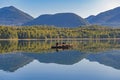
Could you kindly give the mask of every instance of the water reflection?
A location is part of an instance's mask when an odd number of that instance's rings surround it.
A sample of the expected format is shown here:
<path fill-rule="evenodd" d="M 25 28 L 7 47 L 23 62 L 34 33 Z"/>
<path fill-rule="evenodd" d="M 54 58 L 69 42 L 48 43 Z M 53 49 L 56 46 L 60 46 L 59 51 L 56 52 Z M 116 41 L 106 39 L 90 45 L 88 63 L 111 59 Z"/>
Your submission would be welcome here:
<path fill-rule="evenodd" d="M 29 53 L 25 54 L 24 55 L 31 58 L 38 60 L 39 62 L 46 63 L 53 63 L 65 65 L 72 65 L 80 61 L 86 57 L 88 55 L 77 51 L 61 51 L 63 52 L 59 52 L 55 53 L 57 52 L 54 53 L 40 54 Z"/>
<path fill-rule="evenodd" d="M 11 53 L 9 54 L 0 54 L 0 69 L 6 71 L 13 72 L 27 64 L 28 64 L 34 60 L 30 58 L 25 56 L 20 53 L 15 54 L 17 53 Z"/>
<path fill-rule="evenodd" d="M 89 61 L 93 61 L 98 62 L 101 64 L 112 67 L 119 70 L 120 68 L 120 50 L 119 52 L 120 46 L 120 41 L 64 41 L 64 42 L 72 44 L 74 46 L 73 49 L 65 50 L 63 51 L 61 50 L 58 52 L 55 51 L 57 50 L 51 49 L 51 46 L 55 44 L 55 43 L 59 41 L 0 41 L 0 69 L 6 71 L 13 72 L 22 67 L 28 64 L 34 60 L 36 60 L 40 62 L 41 63 L 54 63 L 62 65 L 72 65 L 77 63 L 84 59 L 88 59 Z"/>
<path fill-rule="evenodd" d="M 109 51 L 97 54 L 91 54 L 88 56 L 87 57 L 88 60 L 93 61 L 99 62 L 100 64 L 104 64 L 104 65 L 112 67 L 116 69 L 119 69 L 120 71 L 120 61 L 119 63 L 120 59 L 120 51 L 116 50 L 112 50 L 114 51 Z"/>
<path fill-rule="evenodd" d="M 68 44 L 74 45 L 73 46 L 73 48 L 71 49 L 76 50 L 81 52 L 90 53 L 94 53 L 101 52 L 109 50 L 119 50 L 120 48 L 120 41 L 118 40 L 119 41 L 114 40 L 110 41 L 111 40 L 102 41 L 104 40 L 99 41 L 101 40 L 94 41 L 90 40 L 92 41 L 88 40 L 90 41 L 27 41 L 28 40 L 23 41 L 19 41 L 15 40 L 17 41 L 0 41 L 0 53 L 5 54 L 3 53 L 18 52 L 29 52 L 40 53 L 55 52 L 57 51 L 55 49 L 51 49 L 51 46 L 55 45 L 56 43 L 57 42 L 61 43 L 64 42 Z"/>

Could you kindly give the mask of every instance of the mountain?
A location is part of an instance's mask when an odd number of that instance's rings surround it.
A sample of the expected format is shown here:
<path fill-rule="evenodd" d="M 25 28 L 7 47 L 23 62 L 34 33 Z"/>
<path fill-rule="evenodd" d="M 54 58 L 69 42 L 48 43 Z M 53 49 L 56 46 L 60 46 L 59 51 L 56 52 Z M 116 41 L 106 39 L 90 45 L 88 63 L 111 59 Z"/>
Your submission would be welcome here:
<path fill-rule="evenodd" d="M 25 25 L 29 26 L 34 25 L 49 25 L 50 26 L 51 25 L 59 27 L 76 27 L 84 25 L 88 25 L 88 22 L 84 19 L 77 15 L 73 13 L 56 13 L 58 14 L 50 15 L 51 14 L 42 15 L 35 19 L 29 22 L 24 24 Z"/>
<path fill-rule="evenodd" d="M 93 16 L 90 16 L 87 18 L 86 19 L 89 23 L 94 24 L 107 26 L 117 27 L 115 26 L 119 27 L 120 25 L 120 7 L 119 7 L 112 9 L 101 13 L 95 16 L 91 15 Z"/>
<path fill-rule="evenodd" d="M 27 22 L 31 20 L 34 20 L 32 19 L 34 18 L 29 15 L 16 8 L 13 6 L 8 6 L 10 7 L 5 7 L 0 9 L 0 25 L 22 25 L 22 24 Z"/>

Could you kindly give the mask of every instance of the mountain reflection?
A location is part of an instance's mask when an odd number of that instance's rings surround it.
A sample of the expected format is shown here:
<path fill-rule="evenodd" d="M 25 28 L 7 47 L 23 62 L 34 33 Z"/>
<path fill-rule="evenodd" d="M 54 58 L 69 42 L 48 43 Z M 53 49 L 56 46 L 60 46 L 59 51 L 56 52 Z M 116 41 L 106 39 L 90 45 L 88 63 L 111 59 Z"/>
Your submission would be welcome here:
<path fill-rule="evenodd" d="M 0 69 L 6 71 L 13 72 L 20 68 L 21 67 L 22 67 L 27 64 L 28 64 L 34 60 L 30 58 L 25 56 L 20 53 L 15 54 L 17 53 L 12 53 L 10 54 L 0 54 Z"/>
<path fill-rule="evenodd" d="M 59 52 L 56 52 L 56 50 L 52 49 L 51 48 L 52 45 L 55 45 L 56 42 L 59 42 L 57 41 L 0 41 L 0 70 L 9 71 L 9 72 L 13 72 L 22 67 L 28 64 L 34 60 L 38 60 L 41 63 L 54 63 L 62 65 L 72 65 L 79 62 L 83 59 L 87 59 L 90 61 L 95 61 L 101 63 L 99 64 L 104 64 L 104 65 L 112 67 L 116 69 L 120 69 L 120 50 L 119 52 L 120 46 L 120 41 L 66 41 L 66 43 L 69 43 L 74 45 L 73 49 L 69 50 L 65 50 L 65 51 L 60 50 Z"/>
<path fill-rule="evenodd" d="M 76 51 L 64 51 L 60 52 L 51 53 L 43 54 L 38 54 L 30 53 L 24 54 L 25 56 L 38 60 L 39 62 L 46 63 L 53 63 L 65 65 L 72 65 L 80 61 L 86 57 L 87 55 L 87 54 Z"/>
<path fill-rule="evenodd" d="M 120 61 L 119 63 L 120 59 L 120 51 L 110 51 L 106 52 L 97 54 L 91 54 L 88 56 L 87 57 L 88 60 L 93 61 L 100 62 L 98 63 L 103 64 L 107 66 L 110 66 L 116 69 L 120 69 Z"/>

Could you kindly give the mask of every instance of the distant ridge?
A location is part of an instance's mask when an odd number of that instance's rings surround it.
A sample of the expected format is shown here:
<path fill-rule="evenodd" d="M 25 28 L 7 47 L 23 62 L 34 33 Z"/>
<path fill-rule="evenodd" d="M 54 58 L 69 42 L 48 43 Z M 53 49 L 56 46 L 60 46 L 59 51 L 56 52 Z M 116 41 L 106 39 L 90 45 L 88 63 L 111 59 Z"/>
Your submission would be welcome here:
<path fill-rule="evenodd" d="M 90 24 L 84 19 L 77 15 L 73 13 L 56 13 L 58 14 L 50 15 L 51 14 L 42 15 L 35 19 L 31 21 L 24 24 L 24 26 L 28 25 L 26 26 L 39 25 L 51 25 L 59 27 L 77 27 L 85 25 L 86 25 Z"/>
<path fill-rule="evenodd" d="M 14 6 L 10 6 L 8 7 L 0 8 L 0 25 L 22 25 L 22 24 L 27 22 L 34 19 L 33 18 L 33 17 L 16 8 Z"/>
<path fill-rule="evenodd" d="M 93 16 L 90 16 L 87 18 L 86 19 L 89 23 L 94 24 L 107 26 L 118 27 L 120 27 L 120 7 L 118 7 L 113 9 L 112 9 L 101 13 L 95 16 L 91 15 Z"/>
<path fill-rule="evenodd" d="M 116 27 L 120 27 L 120 7 L 115 8 L 101 13 L 95 16 L 93 15 L 90 16 L 85 19 L 84 19 L 81 17 L 73 13 L 58 13 L 53 15 L 49 14 L 42 15 L 34 19 L 33 17 L 26 13 L 18 9 L 13 6 L 8 6 L 10 7 L 6 7 L 0 8 L 0 25 L 5 25 L 14 26 L 18 25 L 16 26 L 25 26 L 42 25 L 54 26 L 59 27 L 74 27 L 85 26 L 90 24 L 95 25 L 93 24 L 105 26 Z"/>

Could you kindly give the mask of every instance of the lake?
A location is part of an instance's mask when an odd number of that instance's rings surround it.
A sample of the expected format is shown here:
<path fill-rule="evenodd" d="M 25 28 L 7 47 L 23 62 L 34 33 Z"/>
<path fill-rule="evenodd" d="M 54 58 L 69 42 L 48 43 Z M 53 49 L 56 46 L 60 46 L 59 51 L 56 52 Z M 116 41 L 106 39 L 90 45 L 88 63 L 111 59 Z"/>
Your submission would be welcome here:
<path fill-rule="evenodd" d="M 0 80 L 120 80 L 120 41 L 116 40 L 89 40 L 73 41 L 69 40 L 63 41 L 45 41 L 33 40 L 29 41 L 25 40 L 21 40 L 17 41 L 0 41 Z M 72 48 L 66 49 L 51 49 L 51 46 L 53 46 L 57 43 L 55 42 L 61 43 L 65 42 L 67 44 L 72 44 L 73 46 Z"/>

